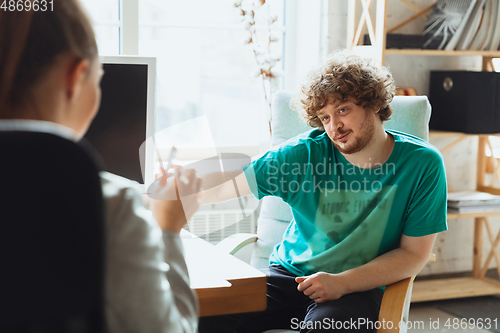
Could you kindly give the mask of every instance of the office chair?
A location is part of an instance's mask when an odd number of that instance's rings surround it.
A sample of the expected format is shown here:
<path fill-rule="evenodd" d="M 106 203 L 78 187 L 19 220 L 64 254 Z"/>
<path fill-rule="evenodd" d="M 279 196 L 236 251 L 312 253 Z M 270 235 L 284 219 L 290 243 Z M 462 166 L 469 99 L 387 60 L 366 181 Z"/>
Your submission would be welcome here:
<path fill-rule="evenodd" d="M 74 142 L 52 134 L 35 132 L 11 131 L 0 133 L 0 207 L 0 332 L 32 333 L 37 332 L 95 333 L 104 332 L 104 284 L 105 232 L 104 211 L 98 164 L 85 144 Z"/>

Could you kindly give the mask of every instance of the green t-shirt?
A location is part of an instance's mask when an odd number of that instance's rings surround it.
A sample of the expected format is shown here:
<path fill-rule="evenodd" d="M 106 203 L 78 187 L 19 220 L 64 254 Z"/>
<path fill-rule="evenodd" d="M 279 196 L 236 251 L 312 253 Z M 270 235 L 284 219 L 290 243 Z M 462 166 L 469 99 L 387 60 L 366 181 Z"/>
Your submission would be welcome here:
<path fill-rule="evenodd" d="M 334 146 L 325 131 L 313 130 L 290 140 L 252 162 L 245 168 L 245 174 L 254 195 L 259 199 L 269 195 L 280 197 L 291 206 L 294 218 L 285 233 L 281 243 L 276 246 L 270 258 L 270 264 L 280 264 L 292 273 L 302 276 L 320 272 L 337 273 L 360 266 L 389 251 L 399 247 L 401 234 L 414 237 L 422 236 L 447 230 L 446 214 L 447 208 L 447 189 L 444 164 L 440 152 L 432 145 L 421 139 L 398 131 L 386 130 L 395 140 L 394 148 L 388 160 L 382 165 L 369 165 L 359 168 L 350 163 Z"/>

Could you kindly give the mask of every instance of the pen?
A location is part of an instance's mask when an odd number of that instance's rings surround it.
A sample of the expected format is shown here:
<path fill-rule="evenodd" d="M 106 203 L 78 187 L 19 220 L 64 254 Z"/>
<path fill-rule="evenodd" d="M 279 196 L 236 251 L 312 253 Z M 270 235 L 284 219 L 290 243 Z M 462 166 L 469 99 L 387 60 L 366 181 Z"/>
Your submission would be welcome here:
<path fill-rule="evenodd" d="M 152 138 L 153 143 L 157 156 L 160 165 L 160 169 L 161 171 L 163 176 L 167 177 L 167 173 L 171 166 L 176 152 L 176 150 L 175 146 L 172 146 L 167 162 L 167 168 L 165 169 L 160 153 L 157 147 L 155 139 L 155 135 L 153 135 Z"/>
<path fill-rule="evenodd" d="M 176 150 L 175 146 L 172 146 L 167 162 L 167 167 L 165 168 L 159 152 L 157 148 L 156 149 L 155 147 L 158 158 L 158 159 L 160 166 L 161 171 L 163 176 L 167 177 L 168 170 L 169 170 L 172 164 L 176 151 Z"/>
<path fill-rule="evenodd" d="M 165 170 L 163 171 L 167 172 L 171 168 L 174 157 L 175 157 L 176 151 L 177 150 L 175 146 L 172 146 L 167 162 L 167 166 Z M 162 162 L 160 158 L 159 156 L 159 158 L 161 167 L 163 168 Z"/>

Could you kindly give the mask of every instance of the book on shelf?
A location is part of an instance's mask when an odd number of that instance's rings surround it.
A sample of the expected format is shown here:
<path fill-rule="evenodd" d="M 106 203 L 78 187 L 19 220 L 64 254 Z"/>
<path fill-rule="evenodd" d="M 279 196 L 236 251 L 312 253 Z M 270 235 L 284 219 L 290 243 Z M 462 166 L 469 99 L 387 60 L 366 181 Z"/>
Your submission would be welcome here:
<path fill-rule="evenodd" d="M 466 1 L 468 0 L 458 1 L 453 1 L 462 12 L 465 8 L 465 12 L 463 15 L 457 28 L 452 37 L 444 49 L 450 51 L 455 50 L 462 36 L 465 32 L 465 26 L 466 26 L 477 1 L 478 0 Z"/>
<path fill-rule="evenodd" d="M 495 51 L 500 50 L 500 4 L 499 0 L 438 0 L 428 20 L 422 33 L 425 39 L 423 47 L 427 49 L 436 49 L 449 51 L 456 50 Z"/>
<path fill-rule="evenodd" d="M 466 191 L 454 192 L 448 193 L 448 208 L 474 208 L 495 207 L 500 209 L 500 195 L 495 195 L 483 192 L 475 191 Z"/>
<path fill-rule="evenodd" d="M 477 1 L 478 0 L 438 0 L 427 21 L 423 33 L 426 40 L 424 44 L 424 48 L 431 49 L 454 49 L 458 43 L 463 30 L 474 7 Z"/>
<path fill-rule="evenodd" d="M 498 0 L 486 0 L 483 11 L 480 23 L 476 33 L 471 43 L 468 48 L 470 50 L 482 50 L 483 45 L 485 44 L 488 32 L 490 30 L 491 20 L 491 14 L 493 2 Z"/>
<path fill-rule="evenodd" d="M 496 20 L 495 25 L 493 31 L 491 44 L 489 49 L 490 51 L 494 51 L 498 50 L 500 43 L 500 6 L 498 2 L 499 1 L 495 1 L 497 9 L 496 14 Z"/>
<path fill-rule="evenodd" d="M 396 95 L 399 96 L 419 96 L 415 87 L 397 86 L 396 89 Z"/>
<path fill-rule="evenodd" d="M 494 0 L 492 3 L 490 14 L 490 23 L 486 39 L 481 48 L 481 50 L 490 50 L 492 44 L 493 36 L 494 35 L 497 21 L 497 16 L 499 5 L 498 0 Z"/>
<path fill-rule="evenodd" d="M 468 50 L 476 33 L 478 32 L 479 26 L 484 15 L 484 7 L 487 0 L 478 0 L 475 5 L 469 18 L 466 24 L 463 32 L 459 42 L 456 48 L 458 50 Z"/>

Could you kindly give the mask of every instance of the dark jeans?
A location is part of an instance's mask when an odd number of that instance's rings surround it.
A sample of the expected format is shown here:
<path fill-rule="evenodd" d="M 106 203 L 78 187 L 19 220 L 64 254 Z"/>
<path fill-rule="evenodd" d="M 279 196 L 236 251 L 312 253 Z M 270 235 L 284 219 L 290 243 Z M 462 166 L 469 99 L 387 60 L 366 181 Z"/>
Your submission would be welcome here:
<path fill-rule="evenodd" d="M 383 292 L 378 288 L 363 292 L 354 293 L 346 295 L 337 300 L 317 304 L 307 296 L 297 290 L 297 284 L 294 280 L 296 276 L 278 264 L 261 270 L 267 274 L 267 307 L 266 311 L 231 315 L 204 317 L 200 318 L 199 333 L 227 333 L 232 332 L 259 333 L 272 329 L 290 329 L 302 332 L 375 332 Z"/>

